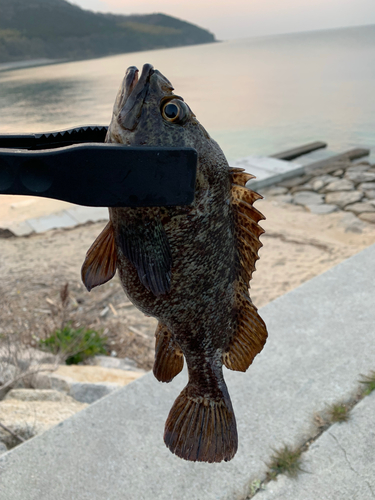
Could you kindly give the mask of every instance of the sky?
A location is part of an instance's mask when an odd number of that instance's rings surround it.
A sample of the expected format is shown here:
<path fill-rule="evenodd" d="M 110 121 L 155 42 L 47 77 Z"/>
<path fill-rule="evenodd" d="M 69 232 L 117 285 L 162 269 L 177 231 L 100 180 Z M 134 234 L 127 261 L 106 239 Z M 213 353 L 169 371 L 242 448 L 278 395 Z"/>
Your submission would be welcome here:
<path fill-rule="evenodd" d="M 274 34 L 285 33 L 370 24 L 375 24 L 375 0 L 136 0 L 67 0 L 81 7 L 98 12 L 107 12 L 127 14 L 138 14 L 160 12 L 179 18 L 198 25 L 214 33 L 218 40 L 224 40 Z"/>

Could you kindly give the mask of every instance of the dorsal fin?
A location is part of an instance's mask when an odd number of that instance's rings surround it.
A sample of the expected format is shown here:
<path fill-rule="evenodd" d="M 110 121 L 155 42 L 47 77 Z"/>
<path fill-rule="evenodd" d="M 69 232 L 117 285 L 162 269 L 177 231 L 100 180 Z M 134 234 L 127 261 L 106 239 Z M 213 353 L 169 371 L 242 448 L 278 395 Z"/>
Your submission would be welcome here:
<path fill-rule="evenodd" d="M 235 291 L 234 320 L 234 334 L 223 356 L 223 362 L 227 368 L 239 371 L 246 371 L 256 355 L 261 351 L 265 343 L 267 336 L 266 326 L 257 311 L 250 298 L 248 289 L 252 274 L 255 270 L 255 262 L 259 259 L 258 252 L 262 245 L 259 238 L 264 231 L 257 223 L 265 217 L 251 205 L 262 196 L 246 188 L 245 184 L 252 176 L 243 172 L 243 169 L 237 168 L 230 170 L 232 185 L 231 192 L 232 196 L 231 200 L 235 224 L 235 233 L 237 238 L 238 264 Z"/>
<path fill-rule="evenodd" d="M 114 234 L 112 223 L 109 222 L 95 240 L 87 252 L 85 260 L 82 266 L 81 273 L 82 280 L 88 291 L 95 287 L 103 284 L 110 280 L 115 275 L 116 269 L 117 256 L 115 247 Z"/>

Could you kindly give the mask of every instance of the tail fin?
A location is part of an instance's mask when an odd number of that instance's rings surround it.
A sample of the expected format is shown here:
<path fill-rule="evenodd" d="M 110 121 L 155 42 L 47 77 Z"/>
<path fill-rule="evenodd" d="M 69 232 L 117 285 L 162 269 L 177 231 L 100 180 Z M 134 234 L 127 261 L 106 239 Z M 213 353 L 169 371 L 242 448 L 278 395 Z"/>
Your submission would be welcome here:
<path fill-rule="evenodd" d="M 192 461 L 213 462 L 229 461 L 233 458 L 237 450 L 238 443 L 236 423 L 230 399 L 226 387 L 222 398 L 212 398 L 194 394 L 193 385 L 188 384 L 177 398 L 170 412 L 165 426 L 164 441 L 171 452 L 184 459 Z"/>

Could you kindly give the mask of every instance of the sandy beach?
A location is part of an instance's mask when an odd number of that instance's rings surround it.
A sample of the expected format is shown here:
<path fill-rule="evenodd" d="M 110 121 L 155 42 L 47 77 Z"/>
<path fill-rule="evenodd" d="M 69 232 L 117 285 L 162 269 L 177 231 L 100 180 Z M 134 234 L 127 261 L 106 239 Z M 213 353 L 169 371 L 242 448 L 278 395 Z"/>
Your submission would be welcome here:
<path fill-rule="evenodd" d="M 104 226 L 104 222 L 62 230 L 54 230 L 41 234 L 20 238 L 2 238 L 0 242 L 1 248 L 0 272 L 2 277 L 0 289 L 5 306 L 2 310 L 2 331 L 21 331 L 33 343 L 53 329 L 58 321 L 59 292 L 64 283 L 69 283 L 71 297 L 68 314 L 70 320 L 76 324 L 98 329 L 107 335 L 112 349 L 119 356 L 133 358 L 141 368 L 151 368 L 153 357 L 153 335 L 157 320 L 145 316 L 132 305 L 124 294 L 117 278 L 89 293 L 84 288 L 80 279 L 80 270 L 86 251 Z M 300 206 L 279 202 L 277 197 L 268 197 L 255 205 L 267 218 L 261 223 L 266 232 L 261 238 L 263 245 L 251 285 L 251 296 L 256 306 L 261 307 L 375 242 L 375 226 L 361 221 L 349 213 L 342 211 L 325 215 L 312 214 Z M 61 202 L 41 198 L 5 197 L 0 198 L 0 221 L 19 220 L 48 214 L 67 205 Z"/>

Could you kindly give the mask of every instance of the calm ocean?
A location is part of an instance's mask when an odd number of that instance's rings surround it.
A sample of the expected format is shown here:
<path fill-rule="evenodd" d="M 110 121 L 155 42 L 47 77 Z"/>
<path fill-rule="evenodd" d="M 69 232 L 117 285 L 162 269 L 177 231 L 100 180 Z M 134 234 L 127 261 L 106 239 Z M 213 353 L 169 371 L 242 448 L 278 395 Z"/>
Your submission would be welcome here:
<path fill-rule="evenodd" d="M 219 143 L 229 159 L 256 154 L 270 154 L 314 140 L 327 140 L 330 149 L 339 151 L 354 146 L 375 147 L 375 26 L 267 37 L 243 39 L 213 44 L 126 54 L 86 61 L 72 62 L 9 71 L 0 71 L 0 133 L 21 132 L 42 132 L 88 124 L 108 125 L 117 90 L 127 67 L 131 65 L 142 67 L 143 63 L 150 62 L 172 82 L 178 95 L 182 95 L 204 126 Z"/>

